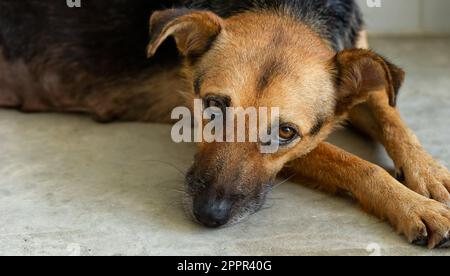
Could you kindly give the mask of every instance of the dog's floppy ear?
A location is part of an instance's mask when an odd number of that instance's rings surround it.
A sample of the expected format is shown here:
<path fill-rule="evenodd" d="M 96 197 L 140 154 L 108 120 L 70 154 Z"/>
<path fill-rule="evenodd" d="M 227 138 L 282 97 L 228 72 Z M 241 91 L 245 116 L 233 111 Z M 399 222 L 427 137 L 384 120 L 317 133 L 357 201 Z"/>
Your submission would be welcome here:
<path fill-rule="evenodd" d="M 359 49 L 352 49 L 350 50 L 345 50 L 337 54 L 334 59 L 333 64 L 336 76 L 337 96 L 337 108 L 336 112 L 341 115 L 352 108 L 354 106 L 367 100 L 371 92 L 378 91 L 384 89 L 388 95 L 390 105 L 395 107 L 399 90 L 404 80 L 405 74 L 403 70 L 392 64 L 379 55 L 369 50 Z"/>
<path fill-rule="evenodd" d="M 159 46 L 170 36 L 174 37 L 179 51 L 184 57 L 195 58 L 200 56 L 205 53 L 222 30 L 223 26 L 223 21 L 220 17 L 209 11 L 200 11 L 185 9 L 167 9 L 169 10 L 158 11 L 153 13 L 150 20 L 150 34 L 151 40 L 148 46 L 148 57 L 152 57 L 156 52 Z"/>

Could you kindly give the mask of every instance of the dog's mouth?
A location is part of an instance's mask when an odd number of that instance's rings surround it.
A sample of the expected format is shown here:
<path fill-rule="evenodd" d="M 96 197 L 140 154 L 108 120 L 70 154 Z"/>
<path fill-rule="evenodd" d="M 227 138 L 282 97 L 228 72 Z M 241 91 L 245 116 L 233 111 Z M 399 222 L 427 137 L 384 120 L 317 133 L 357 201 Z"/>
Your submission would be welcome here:
<path fill-rule="evenodd" d="M 244 221 L 263 208 L 266 202 L 267 196 L 270 192 L 273 186 L 273 182 L 271 181 L 256 191 L 245 196 L 230 197 L 226 198 L 219 194 L 207 193 L 208 197 L 203 193 L 196 193 L 188 181 L 186 184 L 186 191 L 183 199 L 183 203 L 186 214 L 195 222 L 209 228 L 219 228 L 232 226 Z"/>

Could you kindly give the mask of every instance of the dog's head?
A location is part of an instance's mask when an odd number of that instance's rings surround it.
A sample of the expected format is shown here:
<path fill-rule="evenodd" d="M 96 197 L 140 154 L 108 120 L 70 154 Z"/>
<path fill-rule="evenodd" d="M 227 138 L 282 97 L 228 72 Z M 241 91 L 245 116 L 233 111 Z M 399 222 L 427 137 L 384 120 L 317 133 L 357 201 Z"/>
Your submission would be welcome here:
<path fill-rule="evenodd" d="M 216 227 L 235 222 L 260 209 L 264 203 L 277 175 L 288 162 L 306 155 L 328 136 L 335 125 L 341 121 L 352 107 L 365 101 L 371 92 L 385 90 L 388 94 L 391 105 L 395 105 L 396 94 L 403 80 L 403 72 L 373 52 L 366 50 L 349 50 L 337 53 L 322 39 L 308 27 L 291 18 L 265 12 L 258 13 L 252 12 L 244 13 L 225 19 L 207 11 L 195 11 L 183 9 L 172 9 L 154 13 L 151 19 L 151 42 L 148 49 L 149 56 L 153 55 L 164 40 L 170 36 L 174 36 L 178 49 L 185 59 L 185 72 L 192 94 L 203 101 L 206 108 L 211 107 L 224 110 L 228 107 L 275 107 L 279 108 L 279 128 L 275 130 L 279 150 L 269 154 L 260 152 L 260 143 L 234 143 L 204 142 L 199 144 L 195 163 L 187 176 L 188 206 L 199 222 L 210 227 Z M 259 130 L 248 127 L 248 135 Z"/>

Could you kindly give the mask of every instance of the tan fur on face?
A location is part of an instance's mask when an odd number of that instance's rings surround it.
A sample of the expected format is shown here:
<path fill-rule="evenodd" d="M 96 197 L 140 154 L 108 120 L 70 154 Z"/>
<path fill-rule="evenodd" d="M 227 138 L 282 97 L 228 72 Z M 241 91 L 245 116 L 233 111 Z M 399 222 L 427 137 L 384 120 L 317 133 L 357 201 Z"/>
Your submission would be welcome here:
<path fill-rule="evenodd" d="M 305 139 L 295 148 L 291 147 L 284 157 L 282 162 L 298 154 L 303 154 L 313 148 L 317 137 L 308 137 L 309 133 L 318 120 L 323 120 L 326 126 L 334 120 L 335 94 L 334 83 L 330 73 L 329 62 L 335 54 L 326 43 L 308 28 L 289 18 L 283 18 L 269 13 L 265 14 L 245 13 L 226 20 L 222 32 L 214 43 L 214 47 L 194 66 L 186 69 L 190 82 L 194 83 L 196 78 L 200 78 L 200 98 L 212 94 L 230 97 L 232 107 L 279 107 L 282 123 L 291 123 L 297 125 Z M 262 27 L 261 22 L 271 22 Z"/>

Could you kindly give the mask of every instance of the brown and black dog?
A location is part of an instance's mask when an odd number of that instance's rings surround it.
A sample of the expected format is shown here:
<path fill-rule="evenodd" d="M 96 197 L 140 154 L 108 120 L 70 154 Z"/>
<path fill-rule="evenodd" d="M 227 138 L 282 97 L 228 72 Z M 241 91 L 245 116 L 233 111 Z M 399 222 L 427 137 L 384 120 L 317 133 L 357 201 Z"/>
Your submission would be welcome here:
<path fill-rule="evenodd" d="M 98 121 L 129 120 L 156 122 L 170 122 L 170 113 L 175 106 L 188 105 L 193 98 L 203 99 L 206 107 L 280 107 L 279 151 L 272 154 L 261 154 L 256 143 L 200 143 L 194 165 L 186 177 L 187 207 L 200 223 L 213 228 L 233 223 L 261 209 L 277 175 L 285 173 L 312 180 L 331 192 L 350 192 L 365 209 L 388 221 L 412 243 L 432 247 L 450 247 L 450 173 L 426 152 L 402 120 L 395 106 L 398 92 L 404 79 L 404 72 L 381 56 L 369 50 L 358 6 L 351 0 L 251 0 L 121 1 L 86 1 L 80 9 L 68 9 L 64 1 L 38 0 L 0 0 L 0 106 L 20 109 L 27 112 L 82 112 L 90 114 Z M 396 179 L 383 169 L 325 142 L 326 138 L 338 125 L 346 120 L 382 143 L 394 161 L 400 177 Z M 147 49 L 149 60 L 145 57 L 148 20 L 150 15 L 151 40 Z"/>

